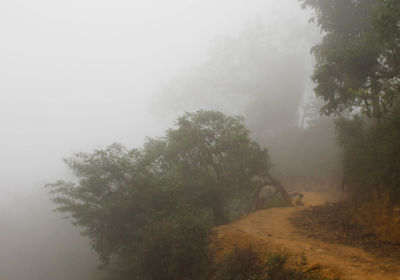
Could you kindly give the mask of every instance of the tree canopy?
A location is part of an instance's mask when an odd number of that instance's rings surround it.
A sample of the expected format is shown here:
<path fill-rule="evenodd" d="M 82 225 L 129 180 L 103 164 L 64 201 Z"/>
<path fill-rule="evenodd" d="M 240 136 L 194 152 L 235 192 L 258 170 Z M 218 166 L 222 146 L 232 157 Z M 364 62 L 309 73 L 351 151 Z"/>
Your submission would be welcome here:
<path fill-rule="evenodd" d="M 366 226 L 380 238 L 397 242 L 399 238 L 394 234 L 399 226 L 398 220 L 388 218 L 400 202 L 400 182 L 398 175 L 400 171 L 399 158 L 400 73 L 400 0 L 300 0 L 304 7 L 309 7 L 315 10 L 315 20 L 324 33 L 323 41 L 312 49 L 316 59 L 316 64 L 312 78 L 316 84 L 315 93 L 325 101 L 322 112 L 328 115 L 333 114 L 342 116 L 336 122 L 338 142 L 342 149 L 343 190 L 347 191 L 354 211 L 351 216 Z"/>
<path fill-rule="evenodd" d="M 391 109 L 395 96 L 394 90 L 387 90 L 394 86 L 398 88 L 398 70 L 399 24 L 398 1 L 364 0 L 360 1 L 340 0 L 336 1 L 324 0 L 300 0 L 304 7 L 312 7 L 315 11 L 315 20 L 325 34 L 321 43 L 313 47 L 312 51 L 316 58 L 316 66 L 312 78 L 316 84 L 315 91 L 318 97 L 322 97 L 325 102 L 322 112 L 326 114 L 339 114 L 344 111 L 361 108 L 364 113 L 370 117 L 379 118 Z"/>
<path fill-rule="evenodd" d="M 243 124 L 243 118 L 237 117 L 228 117 L 219 112 L 211 111 L 199 111 L 195 113 L 187 113 L 177 120 L 177 129 L 170 129 L 163 140 L 166 144 L 166 159 L 169 167 L 169 171 L 179 175 L 183 187 L 190 197 L 194 199 L 199 203 L 212 209 L 216 224 L 221 224 L 227 221 L 224 212 L 224 206 L 226 202 L 239 192 L 252 192 L 252 179 L 255 175 L 266 174 L 270 166 L 267 151 L 260 148 L 258 144 L 250 140 L 248 131 Z"/>
<path fill-rule="evenodd" d="M 270 164 L 267 152 L 249 138 L 249 132 L 243 124 L 243 119 L 239 117 L 230 117 L 215 111 L 199 111 L 194 113 L 187 113 L 177 120 L 176 127 L 168 130 L 164 136 L 156 139 L 148 139 L 142 148 L 130 150 L 119 144 L 113 144 L 102 150 L 96 150 L 91 153 L 79 153 L 64 161 L 77 179 L 71 182 L 60 180 L 48 185 L 53 200 L 58 206 L 57 210 L 69 214 L 74 224 L 83 228 L 83 233 L 91 239 L 93 249 L 97 251 L 104 263 L 108 263 L 112 256 L 119 257 L 128 269 L 144 271 L 145 279 L 158 279 L 152 274 L 164 275 L 164 279 L 179 279 L 176 273 L 182 273 L 193 280 L 196 269 L 195 264 L 201 262 L 199 255 L 204 257 L 206 237 L 211 224 L 222 224 L 227 222 L 226 211 L 227 202 L 239 194 L 249 194 L 255 190 L 254 176 L 267 174 Z M 199 259 L 191 260 L 188 256 L 181 260 L 182 256 L 178 251 L 186 252 Z M 154 267 L 150 269 L 149 262 L 153 263 Z M 183 264 L 189 262 L 192 266 Z"/>

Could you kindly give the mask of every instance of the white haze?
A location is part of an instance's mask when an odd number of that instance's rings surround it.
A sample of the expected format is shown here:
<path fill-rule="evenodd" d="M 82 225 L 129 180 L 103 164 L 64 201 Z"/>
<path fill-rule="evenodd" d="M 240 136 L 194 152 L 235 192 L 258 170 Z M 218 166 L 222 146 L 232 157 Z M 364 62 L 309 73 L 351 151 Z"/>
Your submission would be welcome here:
<path fill-rule="evenodd" d="M 145 136 L 158 136 L 172 124 L 170 119 L 160 119 L 152 113 L 151 100 L 173 79 L 188 68 L 205 60 L 212 41 L 219 36 L 237 34 L 245 25 L 260 20 L 270 27 L 277 23 L 281 27 L 294 18 L 306 23 L 309 15 L 301 10 L 297 0 L 207 0 L 135 1 L 73 0 L 65 1 L 43 0 L 2 0 L 0 7 L 0 208 L 0 279 L 14 280 L 25 279 L 89 279 L 90 271 L 95 269 L 94 255 L 86 247 L 87 241 L 80 237 L 77 230 L 49 210 L 54 207 L 48 203 L 43 186 L 46 182 L 69 176 L 61 160 L 78 151 L 91 151 L 117 141 L 131 147 L 142 145 Z M 280 32 L 292 32 L 281 28 Z"/>

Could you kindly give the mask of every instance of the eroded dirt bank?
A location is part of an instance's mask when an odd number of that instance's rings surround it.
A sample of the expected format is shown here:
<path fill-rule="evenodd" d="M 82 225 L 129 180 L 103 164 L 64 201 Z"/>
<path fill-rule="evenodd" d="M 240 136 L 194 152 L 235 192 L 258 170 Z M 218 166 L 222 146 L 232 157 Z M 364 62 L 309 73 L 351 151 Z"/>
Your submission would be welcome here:
<path fill-rule="evenodd" d="M 363 249 L 341 244 L 318 240 L 314 238 L 306 236 L 303 231 L 295 227 L 289 220 L 294 217 L 301 211 L 307 209 L 311 206 L 323 205 L 327 202 L 334 202 L 338 200 L 338 197 L 316 193 L 304 192 L 305 196 L 303 200 L 306 205 L 301 207 L 275 208 L 254 212 L 228 225 L 216 227 L 213 232 L 211 249 L 215 252 L 217 260 L 236 246 L 241 247 L 246 247 L 250 245 L 261 252 L 271 251 L 278 252 L 283 252 L 290 255 L 293 262 L 305 256 L 310 266 L 316 265 L 320 266 L 324 275 L 328 277 L 340 277 L 340 279 L 379 280 L 386 280 L 395 279 L 400 280 L 400 263 L 397 259 L 377 257 L 364 251 Z"/>

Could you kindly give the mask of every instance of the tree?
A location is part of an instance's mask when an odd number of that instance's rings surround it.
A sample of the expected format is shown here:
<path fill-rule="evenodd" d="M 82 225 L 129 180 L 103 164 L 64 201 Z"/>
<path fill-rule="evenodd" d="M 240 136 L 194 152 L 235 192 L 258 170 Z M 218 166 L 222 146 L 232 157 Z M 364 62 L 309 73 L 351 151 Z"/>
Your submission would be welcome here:
<path fill-rule="evenodd" d="M 379 41 L 383 49 L 380 60 L 384 62 L 384 72 L 381 79 L 382 88 L 387 97 L 386 102 L 393 104 L 398 98 L 400 90 L 400 2 L 395 0 L 381 0 L 378 8 L 376 9 L 373 20 L 375 30 L 379 35 Z"/>
<path fill-rule="evenodd" d="M 387 232 L 395 232 L 399 224 L 397 220 L 388 218 L 400 201 L 400 182 L 397 175 L 400 169 L 399 156 L 400 74 L 400 2 L 396 0 L 300 0 L 304 6 L 315 9 L 317 22 L 325 34 L 322 42 L 313 48 L 317 63 L 314 72 L 313 78 L 316 83 L 315 93 L 324 99 L 325 105 L 322 111 L 326 114 L 338 114 L 356 109 L 357 114 L 351 114 L 348 119 L 342 117 L 336 122 L 339 145 L 342 147 L 343 185 L 348 193 L 354 210 L 352 214 L 354 219 L 369 227 L 369 230 L 381 238 L 398 242 L 399 237 L 395 234 L 387 236 Z"/>
<path fill-rule="evenodd" d="M 74 224 L 83 228 L 83 234 L 90 238 L 92 247 L 99 255 L 104 264 L 112 263 L 117 265 L 118 279 L 142 279 L 198 279 L 201 275 L 202 263 L 206 262 L 207 237 L 213 223 L 219 225 L 228 222 L 225 214 L 227 202 L 238 194 L 248 194 L 255 190 L 253 176 L 267 174 L 270 166 L 267 151 L 249 139 L 249 132 L 243 124 L 243 119 L 239 117 L 229 117 L 219 112 L 211 111 L 199 111 L 195 113 L 187 113 L 176 121 L 177 127 L 167 131 L 164 137 L 156 139 L 148 139 L 142 148 L 129 150 L 118 144 L 113 144 L 102 150 L 96 150 L 92 153 L 78 153 L 65 161 L 77 179 L 69 183 L 62 180 L 46 185 L 50 188 L 51 199 L 58 205 L 57 210 L 69 214 Z"/>
<path fill-rule="evenodd" d="M 156 185 L 156 181 L 142 164 L 142 151 L 134 149 L 130 151 L 118 144 L 112 144 L 104 150 L 95 150 L 92 154 L 78 153 L 73 157 L 64 160 L 77 179 L 74 183 L 61 180 L 47 185 L 50 189 L 51 198 L 58 206 L 57 210 L 69 214 L 74 224 L 84 228 L 82 233 L 90 238 L 92 247 L 100 256 L 102 261 L 107 262 L 110 255 L 119 251 L 124 247 L 130 237 L 131 228 L 142 228 L 154 215 L 155 207 L 151 206 L 150 194 Z"/>
<path fill-rule="evenodd" d="M 384 42 L 379 27 L 390 25 L 392 29 L 388 29 L 391 35 L 398 31 L 398 20 L 382 20 L 388 11 L 387 6 L 399 6 L 393 1 L 365 0 L 360 1 L 342 0 L 333 1 L 329 0 L 300 0 L 304 7 L 310 7 L 315 10 L 317 23 L 325 34 L 321 43 L 313 47 L 312 51 L 316 58 L 316 65 L 312 78 L 316 84 L 315 91 L 316 95 L 323 98 L 325 102 L 322 112 L 326 114 L 339 114 L 344 111 L 359 108 L 367 115 L 378 119 L 384 114 L 390 110 L 393 104 L 393 93 L 386 90 L 385 80 L 392 80 L 398 73 L 393 73 L 388 53 L 392 53 L 389 48 L 390 44 Z M 397 38 L 397 47 L 399 42 Z M 390 36 L 383 37 L 390 38 Z"/>
<path fill-rule="evenodd" d="M 169 130 L 161 141 L 165 144 L 165 151 L 162 155 L 168 169 L 166 173 L 173 173 L 168 178 L 175 176 L 180 178 L 176 183 L 181 187 L 183 192 L 197 205 L 211 208 L 216 225 L 220 225 L 227 222 L 225 210 L 226 203 L 236 194 L 240 192 L 248 194 L 254 190 L 255 186 L 251 179 L 256 175 L 266 174 L 270 166 L 267 150 L 263 149 L 249 138 L 249 132 L 245 127 L 243 118 L 237 117 L 228 117 L 217 111 L 199 111 L 195 113 L 187 113 L 177 120 L 177 128 Z"/>

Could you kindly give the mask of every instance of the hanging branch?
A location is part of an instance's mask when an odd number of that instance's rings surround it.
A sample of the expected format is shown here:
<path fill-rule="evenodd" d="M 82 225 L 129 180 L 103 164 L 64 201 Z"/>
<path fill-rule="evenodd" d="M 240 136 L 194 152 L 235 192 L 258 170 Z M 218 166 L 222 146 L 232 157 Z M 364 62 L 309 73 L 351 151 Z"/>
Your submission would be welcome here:
<path fill-rule="evenodd" d="M 283 186 L 279 181 L 275 179 L 267 172 L 266 175 L 268 177 L 272 184 L 282 196 L 283 199 L 286 206 L 293 206 L 292 200 L 289 195 L 285 188 Z"/>

